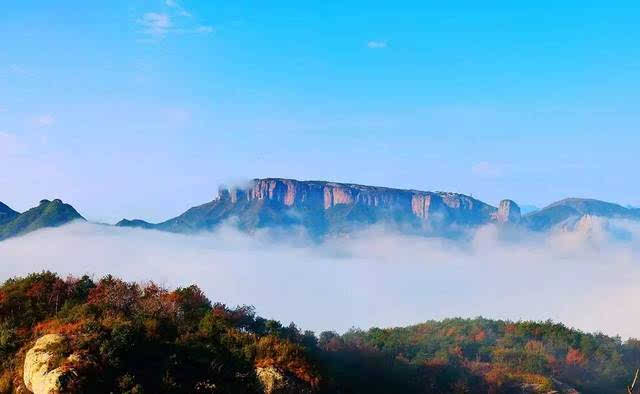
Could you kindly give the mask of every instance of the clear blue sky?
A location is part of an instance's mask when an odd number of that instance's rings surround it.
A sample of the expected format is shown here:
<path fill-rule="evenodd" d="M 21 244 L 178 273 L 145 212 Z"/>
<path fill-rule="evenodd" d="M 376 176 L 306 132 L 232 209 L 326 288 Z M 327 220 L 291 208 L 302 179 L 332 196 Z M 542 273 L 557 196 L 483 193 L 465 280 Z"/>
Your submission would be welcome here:
<path fill-rule="evenodd" d="M 407 188 L 464 192 L 494 204 L 506 197 L 524 204 L 543 205 L 568 196 L 586 196 L 640 206 L 640 27 L 640 4 L 636 1 L 489 2 L 373 1 L 274 2 L 165 0 L 143 1 L 61 1 L 11 0 L 3 4 L 0 25 L 0 200 L 22 211 L 44 198 L 58 197 L 73 204 L 89 219 L 113 221 L 125 216 L 155 220 L 167 218 L 214 197 L 219 183 L 266 176 L 335 180 Z"/>

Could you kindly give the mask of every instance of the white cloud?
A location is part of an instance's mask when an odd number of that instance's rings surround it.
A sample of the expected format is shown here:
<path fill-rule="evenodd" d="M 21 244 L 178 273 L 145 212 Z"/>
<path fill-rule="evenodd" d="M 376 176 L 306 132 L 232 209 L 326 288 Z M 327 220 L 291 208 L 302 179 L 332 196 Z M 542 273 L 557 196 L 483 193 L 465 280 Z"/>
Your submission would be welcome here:
<path fill-rule="evenodd" d="M 490 163 L 486 161 L 482 161 L 473 165 L 471 169 L 472 173 L 477 176 L 491 178 L 495 178 L 499 177 L 503 175 L 503 170 L 500 166 Z"/>
<path fill-rule="evenodd" d="M 63 274 L 114 274 L 129 280 L 154 280 L 169 286 L 199 284 L 212 300 L 235 304 L 253 304 L 263 316 L 276 318 L 285 322 L 294 321 L 302 327 L 318 331 L 329 329 L 345 330 L 351 327 L 394 326 L 453 316 L 544 320 L 549 318 L 586 330 L 637 337 L 640 318 L 628 312 L 640 295 L 640 289 L 634 281 L 640 274 L 640 227 L 639 223 L 621 222 L 614 224 L 627 230 L 632 236 L 623 241 L 591 232 L 570 233 L 561 231 L 543 235 L 527 233 L 505 234 L 495 226 L 486 226 L 469 235 L 470 241 L 456 242 L 442 239 L 405 236 L 372 229 L 344 238 L 335 238 L 318 245 L 298 235 L 276 240 L 269 233 L 259 232 L 251 236 L 224 226 L 216 232 L 189 236 L 145 230 L 120 228 L 81 223 L 40 231 L 21 237 L 0 242 L 0 279 L 47 269 Z"/>
<path fill-rule="evenodd" d="M 190 17 L 192 16 L 192 14 L 184 9 L 177 1 L 173 0 L 166 0 L 165 3 L 166 6 L 176 9 L 181 16 Z"/>
<path fill-rule="evenodd" d="M 7 75 L 11 77 L 30 78 L 35 77 L 37 73 L 33 70 L 23 65 L 17 64 L 9 64 L 0 66 L 0 75 Z"/>
<path fill-rule="evenodd" d="M 53 115 L 49 114 L 44 114 L 34 118 L 34 122 L 36 126 L 42 127 L 46 127 L 51 126 L 55 123 L 55 119 Z"/>
<path fill-rule="evenodd" d="M 174 16 L 182 16 L 191 17 L 192 15 L 187 11 L 175 0 L 166 0 L 165 5 L 173 10 L 170 14 L 151 12 L 145 14 L 138 20 L 138 24 L 142 26 L 142 32 L 156 39 L 160 39 L 170 34 L 208 34 L 213 32 L 214 28 L 209 25 L 198 25 L 193 22 L 189 22 L 181 19 Z"/>
<path fill-rule="evenodd" d="M 387 42 L 385 41 L 370 41 L 367 43 L 367 47 L 373 49 L 380 49 L 387 48 Z"/>
<path fill-rule="evenodd" d="M 150 12 L 145 14 L 138 22 L 143 28 L 143 32 L 152 36 L 159 37 L 164 37 L 172 26 L 170 16 L 166 14 Z"/>
<path fill-rule="evenodd" d="M 202 25 L 197 27 L 196 31 L 200 33 L 210 33 L 214 31 L 214 29 L 212 26 Z"/>
<path fill-rule="evenodd" d="M 29 71 L 27 69 L 20 65 L 15 64 L 11 64 L 10 66 L 9 64 L 9 71 L 12 73 L 20 75 L 25 75 L 29 74 Z"/>

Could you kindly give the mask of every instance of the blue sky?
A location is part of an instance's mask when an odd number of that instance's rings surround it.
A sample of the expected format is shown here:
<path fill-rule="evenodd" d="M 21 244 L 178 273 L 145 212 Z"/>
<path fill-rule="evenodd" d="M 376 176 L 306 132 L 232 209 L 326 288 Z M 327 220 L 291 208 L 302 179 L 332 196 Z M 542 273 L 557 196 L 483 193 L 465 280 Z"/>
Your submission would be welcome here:
<path fill-rule="evenodd" d="M 22 211 L 46 197 L 68 200 L 90 219 L 112 222 L 126 216 L 158 220 L 178 214 L 190 206 L 212 200 L 220 183 L 267 176 L 320 179 L 409 188 L 463 192 L 494 204 L 503 198 L 541 206 L 567 196 L 585 196 L 640 206 L 639 163 L 640 43 L 639 2 L 542 1 L 524 5 L 513 2 L 415 2 L 327 1 L 314 5 L 290 1 L 276 2 L 168 1 L 46 2 L 24 0 L 5 3 L 0 20 L 0 200 Z"/>

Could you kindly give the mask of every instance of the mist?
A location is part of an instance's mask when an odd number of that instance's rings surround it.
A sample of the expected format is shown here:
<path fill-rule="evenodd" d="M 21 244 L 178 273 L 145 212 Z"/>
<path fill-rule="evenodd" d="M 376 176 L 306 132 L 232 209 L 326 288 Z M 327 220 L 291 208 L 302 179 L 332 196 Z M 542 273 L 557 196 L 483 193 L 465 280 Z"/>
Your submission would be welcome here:
<path fill-rule="evenodd" d="M 0 242 L 0 279 L 46 270 L 57 272 L 62 276 L 87 274 L 97 279 L 109 273 L 129 281 L 153 281 L 168 287 L 184 286 L 194 283 L 201 287 L 210 299 L 232 305 L 253 304 L 261 316 L 295 323 L 303 329 L 345 331 L 352 327 L 360 328 L 402 326 L 433 319 L 480 316 L 512 320 L 554 320 L 582 330 L 629 337 L 640 337 L 636 300 L 640 299 L 640 224 L 626 221 L 607 221 L 594 218 L 588 228 L 539 234 L 489 225 L 473 231 L 462 241 L 401 235 L 375 227 L 349 236 L 330 238 L 319 244 L 309 241 L 301 231 L 285 235 L 266 231 L 248 235 L 225 225 L 215 232 L 196 235 L 183 235 L 78 222 Z"/>

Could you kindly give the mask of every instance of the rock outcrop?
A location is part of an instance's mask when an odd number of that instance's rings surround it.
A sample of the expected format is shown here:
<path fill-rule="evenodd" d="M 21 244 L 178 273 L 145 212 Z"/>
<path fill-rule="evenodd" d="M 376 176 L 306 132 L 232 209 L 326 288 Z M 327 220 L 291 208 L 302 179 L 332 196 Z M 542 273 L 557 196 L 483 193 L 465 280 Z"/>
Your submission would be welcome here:
<path fill-rule="evenodd" d="M 336 208 L 357 206 L 390 213 L 399 214 L 424 221 L 434 220 L 452 222 L 463 224 L 482 224 L 488 222 L 496 208 L 465 195 L 454 193 L 422 191 L 318 181 L 299 181 L 290 179 L 269 178 L 253 180 L 249 186 L 244 188 L 221 189 L 217 200 L 234 203 L 267 201 L 283 207 L 308 209 L 316 211 L 326 211 Z"/>
<path fill-rule="evenodd" d="M 303 394 L 312 393 L 313 391 L 309 386 L 292 377 L 289 376 L 274 367 L 256 367 L 256 375 L 263 389 L 265 394 Z"/>
<path fill-rule="evenodd" d="M 70 369 L 66 368 L 62 365 L 64 361 L 68 359 L 63 352 L 67 338 L 58 334 L 47 334 L 38 339 L 34 345 L 26 354 L 23 370 L 23 378 L 26 388 L 31 392 L 35 394 L 50 394 L 63 392 L 64 387 L 63 382 L 64 377 L 74 372 Z"/>
<path fill-rule="evenodd" d="M 218 199 L 229 199 L 233 204 L 242 199 L 247 201 L 266 200 L 279 203 L 287 207 L 299 207 L 328 210 L 337 206 L 347 206 L 358 205 L 389 210 L 394 210 L 410 213 L 416 217 L 425 220 L 429 219 L 432 213 L 445 213 L 450 217 L 460 221 L 472 223 L 482 223 L 488 221 L 491 213 L 495 211 L 495 208 L 465 195 L 454 193 L 419 191 L 360 185 L 318 181 L 299 181 L 290 179 L 269 178 L 265 179 L 256 179 L 245 189 L 221 189 Z"/>
<path fill-rule="evenodd" d="M 519 206 L 514 201 L 510 200 L 502 200 L 499 205 L 498 210 L 495 215 L 495 220 L 499 223 L 507 223 L 516 224 L 520 222 L 521 218 L 521 211 Z"/>

